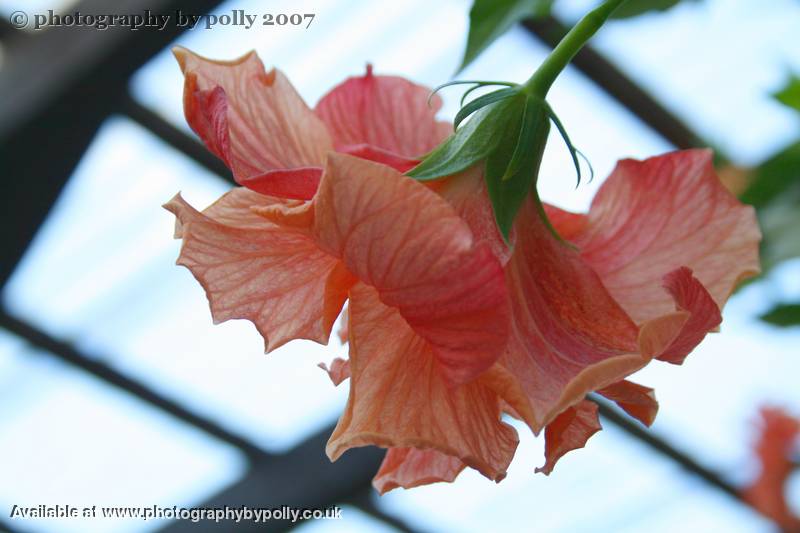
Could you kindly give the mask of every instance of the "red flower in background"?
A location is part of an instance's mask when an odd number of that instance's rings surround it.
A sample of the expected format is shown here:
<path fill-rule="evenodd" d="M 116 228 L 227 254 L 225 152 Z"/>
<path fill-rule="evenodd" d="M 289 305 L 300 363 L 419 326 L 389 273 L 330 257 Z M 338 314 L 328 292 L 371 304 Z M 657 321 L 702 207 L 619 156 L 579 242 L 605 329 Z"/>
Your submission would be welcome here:
<path fill-rule="evenodd" d="M 800 531 L 800 517 L 793 514 L 786 500 L 785 492 L 788 479 L 795 467 L 792 456 L 798 449 L 800 442 L 800 420 L 794 418 L 779 408 L 765 407 L 760 410 L 760 434 L 753 450 L 760 465 L 759 475 L 743 492 L 744 498 L 758 511 L 775 522 L 783 531 L 790 532 Z"/>
<path fill-rule="evenodd" d="M 427 106 L 428 91 L 401 78 L 367 75 L 339 84 L 311 111 L 279 71 L 266 72 L 254 53 L 229 63 L 209 61 L 181 49 L 175 51 L 186 77 L 184 100 L 187 119 L 209 148 L 226 162 L 240 185 L 201 214 L 177 197 L 167 207 L 177 214 L 183 245 L 179 262 L 190 269 L 207 291 L 215 321 L 244 317 L 254 322 L 271 349 L 297 337 L 327 342 L 333 322 L 348 299 L 347 330 L 349 361 L 336 360 L 329 373 L 336 384 L 350 377 L 349 403 L 327 447 L 332 460 L 351 447 L 371 444 L 390 448 L 373 484 L 381 491 L 452 479 L 467 465 L 496 480 L 502 479 L 518 443 L 515 430 L 500 420 L 503 411 L 525 421 L 535 433 L 545 429 L 547 462 L 542 470 L 548 474 L 559 457 L 584 443 L 599 427 L 596 406 L 583 398 L 596 390 L 648 425 L 658 409 L 652 390 L 623 379 L 655 358 L 678 364 L 721 321 L 720 310 L 738 281 L 758 271 L 757 249 L 760 236 L 752 209 L 739 204 L 718 182 L 707 151 L 678 152 L 645 161 L 623 160 L 602 187 L 586 216 L 546 207 L 549 218 L 566 243 L 554 238 L 531 199 L 519 212 L 508 247 L 496 227 L 479 167 L 425 186 L 402 175 L 452 130 L 434 118 L 440 102 Z"/>

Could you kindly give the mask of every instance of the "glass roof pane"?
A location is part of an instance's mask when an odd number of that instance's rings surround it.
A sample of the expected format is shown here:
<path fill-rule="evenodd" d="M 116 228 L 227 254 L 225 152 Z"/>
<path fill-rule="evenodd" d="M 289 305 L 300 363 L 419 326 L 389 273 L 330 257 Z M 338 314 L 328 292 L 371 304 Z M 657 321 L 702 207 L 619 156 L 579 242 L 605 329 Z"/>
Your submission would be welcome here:
<path fill-rule="evenodd" d="M 756 164 L 797 138 L 797 120 L 780 105 L 769 95 L 783 85 L 789 72 L 800 70 L 800 50 L 796 31 L 800 23 L 800 3 L 793 0 L 776 0 L 769 2 L 739 2 L 727 0 L 682 1 L 678 6 L 668 11 L 610 23 L 593 39 L 593 45 L 616 63 L 638 83 L 665 104 L 709 142 L 717 146 L 736 163 Z M 576 20 L 595 0 L 556 1 L 557 13 L 567 20 Z"/>
<path fill-rule="evenodd" d="M 632 380 L 655 388 L 661 409 L 652 429 L 688 451 L 697 459 L 736 481 L 746 481 L 753 475 L 755 466 L 749 462 L 754 434 L 754 422 L 760 405 L 786 406 L 790 411 L 800 412 L 800 389 L 797 385 L 797 377 L 800 373 L 800 361 L 797 357 L 800 344 L 800 328 L 776 328 L 753 318 L 768 310 L 771 302 L 782 299 L 800 298 L 800 260 L 793 260 L 773 270 L 765 280 L 748 286 L 734 295 L 726 307 L 720 333 L 710 334 L 680 367 L 662 363 L 653 364 L 633 376 Z"/>
<path fill-rule="evenodd" d="M 282 450 L 335 420 L 343 405 L 346 390 L 337 390 L 316 364 L 330 359 L 341 351 L 337 343 L 328 348 L 300 340 L 265 356 L 262 341 L 251 324 L 239 321 L 213 327 L 204 292 L 186 269 L 174 265 L 181 243 L 172 239 L 174 217 L 159 206 L 180 190 L 193 205 L 207 206 L 229 187 L 128 120 L 113 119 L 103 127 L 4 292 L 5 303 L 13 313 L 62 338 L 70 339 L 87 352 L 106 359 L 108 363 L 273 450 Z"/>
<path fill-rule="evenodd" d="M 5 301 L 13 312 L 78 345 L 120 369 L 273 450 L 284 449 L 333 419 L 343 405 L 346 388 L 334 389 L 315 364 L 345 351 L 336 342 L 328 349 L 309 343 L 293 343 L 265 358 L 260 340 L 250 324 L 236 322 L 212 327 L 203 292 L 186 270 L 173 266 L 179 245 L 170 240 L 172 217 L 158 207 L 180 189 L 195 206 L 207 205 L 229 187 L 125 120 L 115 119 L 104 127 L 4 293 Z M 531 501 L 544 510 L 537 519 L 545 531 L 575 530 L 666 530 L 678 515 L 699 526 L 730 531 L 764 529 L 764 523 L 611 429 L 593 439 L 588 448 L 567 457 L 550 478 L 533 475 L 543 442 L 527 439 L 508 479 L 496 487 L 470 472 L 456 484 L 395 493 L 379 500 L 406 519 L 417 517 L 422 525 L 478 529 L 501 520 L 524 528 L 530 524 Z M 230 58 L 256 47 L 267 66 L 281 67 L 310 104 L 338 81 L 363 71 L 365 61 L 373 61 L 377 72 L 398 73 L 430 86 L 448 80 L 461 56 L 469 3 L 455 0 L 391 2 L 378 12 L 368 3 L 340 0 L 299 4 L 285 0 L 270 3 L 270 12 L 312 11 L 318 14 L 310 28 L 195 29 L 177 41 L 209 57 Z M 732 299 L 720 334 L 711 336 L 683 367 L 654 365 L 635 379 L 656 388 L 663 407 L 654 430 L 736 479 L 744 479 L 754 467 L 747 461 L 751 416 L 763 400 L 800 405 L 796 383 L 797 367 L 788 356 L 800 340 L 790 331 L 781 332 L 753 322 L 768 293 L 784 294 L 799 277 L 797 263 L 775 273 L 771 283 L 752 285 Z M 704 0 L 670 12 L 612 24 L 599 36 L 598 47 L 708 138 L 742 163 L 755 161 L 786 140 L 788 123 L 773 112 L 765 92 L 778 82 L 754 66 L 741 81 L 732 65 L 718 61 L 723 45 L 670 55 L 675 51 L 707 40 L 695 19 L 678 23 L 687 38 L 675 39 L 667 34 L 668 17 L 699 17 L 730 44 L 729 30 L 714 17 L 729 21 L 727 2 Z M 670 149 L 668 144 L 571 68 L 555 84 L 550 100 L 577 146 L 591 159 L 598 179 L 575 190 L 574 173 L 566 150 L 554 133 L 543 164 L 540 182 L 543 198 L 570 209 L 584 209 L 618 157 L 644 157 Z M 548 51 L 519 28 L 499 40 L 460 77 L 524 80 Z M 137 74 L 131 86 L 136 97 L 185 130 L 181 107 L 182 80 L 176 62 L 165 49 Z M 728 90 L 739 83 L 750 105 L 738 115 L 719 112 L 731 109 Z M 246 9 L 248 13 L 264 13 L 263 3 L 234 0 L 216 10 Z M 459 90 L 446 90 L 444 116 L 454 116 Z M 779 48 L 769 49 L 771 64 L 783 60 Z M 708 78 L 721 80 L 719 84 L 692 85 Z M 696 73 L 702 64 L 714 72 Z M 732 119 L 747 119 L 747 129 Z"/>
<path fill-rule="evenodd" d="M 566 532 L 673 531 L 678 522 L 684 531 L 718 531 L 747 532 L 764 530 L 769 525 L 753 512 L 684 473 L 672 462 L 651 452 L 607 422 L 604 430 L 589 441 L 586 449 L 571 453 L 563 458 L 549 477 L 534 473 L 534 468 L 543 464 L 543 440 L 532 438 L 523 426 L 516 424 L 522 438 L 517 454 L 506 479 L 496 485 L 470 470 L 463 472 L 455 484 L 441 484 L 416 488 L 410 491 L 396 490 L 376 499 L 382 509 L 423 529 L 439 531 L 479 532 L 496 530 L 498 523 L 509 531 Z"/>
<path fill-rule="evenodd" d="M 235 480 L 244 472 L 245 460 L 238 451 L 195 430 L 84 373 L 67 366 L 45 353 L 35 351 L 11 334 L 0 331 L 0 442 L 0 470 L 3 481 L 0 485 L 0 507 L 10 512 L 12 506 L 71 505 L 79 507 L 99 506 L 188 506 L 196 504 Z M 148 531 L 163 526 L 163 522 L 134 520 L 66 519 L 23 520 L 3 517 L 19 529 L 54 532 L 127 531 Z"/>

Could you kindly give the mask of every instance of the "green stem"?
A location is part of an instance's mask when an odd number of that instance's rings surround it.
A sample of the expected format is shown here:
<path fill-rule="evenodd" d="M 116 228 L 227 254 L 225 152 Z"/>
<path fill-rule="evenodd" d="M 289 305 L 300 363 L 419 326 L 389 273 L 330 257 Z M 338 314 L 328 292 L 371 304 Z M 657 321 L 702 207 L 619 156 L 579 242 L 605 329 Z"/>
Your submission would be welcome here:
<path fill-rule="evenodd" d="M 564 37 L 531 77 L 524 85 L 525 89 L 530 93 L 544 99 L 548 91 L 556 78 L 588 40 L 592 37 L 614 11 L 627 0 L 607 0 L 583 17 Z"/>

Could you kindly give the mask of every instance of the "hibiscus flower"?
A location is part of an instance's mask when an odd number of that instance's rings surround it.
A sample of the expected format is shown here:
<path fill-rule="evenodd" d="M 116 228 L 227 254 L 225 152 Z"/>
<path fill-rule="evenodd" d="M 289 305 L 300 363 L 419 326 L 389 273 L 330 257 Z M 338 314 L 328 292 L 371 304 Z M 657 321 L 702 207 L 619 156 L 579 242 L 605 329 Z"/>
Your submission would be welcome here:
<path fill-rule="evenodd" d="M 792 460 L 800 441 L 800 420 L 794 418 L 782 409 L 773 407 L 763 407 L 760 411 L 759 429 L 760 433 L 753 450 L 760 467 L 759 476 L 741 492 L 743 497 L 758 511 L 775 522 L 784 532 L 800 531 L 800 516 L 795 515 L 788 504 L 785 494 L 789 478 L 796 467 Z"/>
<path fill-rule="evenodd" d="M 335 360 L 329 372 L 335 384 L 349 378 L 349 403 L 326 447 L 332 461 L 355 446 L 376 445 L 389 449 L 373 484 L 381 491 L 453 479 L 468 465 L 496 482 L 503 478 L 519 441 L 515 430 L 501 419 L 504 412 L 524 420 L 536 434 L 545 428 L 547 473 L 564 453 L 582 445 L 599 427 L 596 405 L 585 400 L 586 394 L 596 390 L 648 425 L 658 409 L 651 389 L 623 380 L 655 358 L 678 364 L 707 333 L 719 327 L 721 307 L 739 280 L 758 271 L 757 250 L 759 235 L 752 209 L 741 205 L 720 186 L 707 151 L 678 152 L 643 162 L 623 160 L 601 189 L 587 216 L 545 207 L 561 241 L 546 226 L 533 198 L 520 209 L 508 245 L 497 230 L 479 165 L 457 175 L 424 185 L 403 175 L 453 130 L 434 117 L 441 103 L 424 88 L 400 78 L 367 74 L 341 83 L 310 110 L 279 70 L 266 71 L 254 53 L 231 62 L 209 61 L 181 48 L 175 51 L 185 76 L 184 105 L 188 122 L 210 150 L 224 160 L 240 185 L 201 214 L 176 196 L 166 207 L 178 216 L 176 235 L 184 240 L 178 263 L 188 267 L 205 288 L 215 322 L 239 317 L 253 321 L 265 340 L 268 351 L 298 337 L 326 343 L 345 301 L 349 360 Z"/>

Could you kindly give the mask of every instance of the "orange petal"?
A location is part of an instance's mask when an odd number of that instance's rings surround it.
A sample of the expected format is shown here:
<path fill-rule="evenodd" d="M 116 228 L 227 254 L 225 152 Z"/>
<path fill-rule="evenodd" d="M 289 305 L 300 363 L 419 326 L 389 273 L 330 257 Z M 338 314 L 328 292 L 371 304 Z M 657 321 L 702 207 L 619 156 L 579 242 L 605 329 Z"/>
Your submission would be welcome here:
<path fill-rule="evenodd" d="M 536 433 L 560 412 L 579 401 L 590 391 L 610 385 L 643 366 L 650 359 L 639 353 L 639 329 L 608 293 L 596 273 L 583 262 L 577 252 L 555 238 L 542 222 L 533 200 L 529 199 L 520 211 L 516 223 L 517 241 L 513 256 L 506 266 L 506 279 L 512 304 L 513 327 L 508 351 L 499 361 L 507 371 L 505 377 L 517 383 L 503 385 L 504 396 Z M 670 342 L 678 332 L 672 331 L 663 341 Z"/>
<path fill-rule="evenodd" d="M 350 365 L 349 360 L 341 358 L 336 358 L 332 361 L 330 369 L 325 363 L 319 363 L 318 366 L 327 372 L 335 387 L 337 386 L 350 377 Z"/>
<path fill-rule="evenodd" d="M 584 231 L 574 241 L 581 249 L 583 258 L 596 270 L 611 294 L 638 324 L 673 311 L 674 300 L 660 288 L 663 275 L 683 266 L 690 268 L 716 304 L 721 309 L 738 282 L 759 272 L 758 249 L 760 234 L 752 207 L 743 205 L 724 188 L 714 171 L 710 150 L 686 150 L 648 159 L 644 161 L 622 160 L 599 191 L 593 202 Z"/>
<path fill-rule="evenodd" d="M 334 461 L 349 448 L 368 445 L 375 445 L 388 448 L 409 448 L 432 449 L 456 458 L 494 480 L 502 480 L 518 443 L 516 430 L 501 421 L 498 397 L 479 380 L 452 388 L 444 378 L 430 344 L 415 332 L 395 308 L 385 305 L 374 288 L 358 282 L 350 291 L 350 364 L 352 372 L 348 404 L 327 446 L 328 456 Z"/>
<path fill-rule="evenodd" d="M 627 413 L 640 421 L 645 425 L 649 427 L 654 421 L 659 407 L 653 389 L 625 380 L 623 380 L 601 389 L 596 392 L 613 401 Z"/>
<path fill-rule="evenodd" d="M 237 318 L 252 321 L 265 340 L 265 347 L 268 352 L 293 339 L 304 338 L 326 344 L 333 323 L 344 303 L 352 278 L 336 259 L 322 252 L 305 232 L 279 227 L 262 219 L 262 227 L 230 227 L 197 212 L 178 195 L 165 206 L 181 221 L 183 244 L 177 264 L 186 266 L 205 289 L 215 323 Z M 213 213 L 225 212 L 227 205 L 210 208 Z M 249 215 L 242 215 L 254 223 L 258 217 L 251 219 Z"/>
<path fill-rule="evenodd" d="M 429 343 L 447 379 L 454 384 L 468 382 L 492 365 L 504 350 L 508 336 L 508 303 L 501 265 L 485 243 L 476 245 L 469 228 L 448 203 L 421 184 L 386 166 L 342 154 L 331 154 L 315 200 L 314 231 L 319 244 L 332 255 L 340 257 L 349 270 L 362 281 L 376 288 L 385 304 L 396 308 L 418 335 Z"/>
<path fill-rule="evenodd" d="M 535 469 L 536 473 L 541 472 L 548 476 L 551 472 L 558 460 L 570 451 L 584 447 L 590 437 L 602 429 L 598 416 L 598 406 L 592 402 L 584 400 L 576 405 L 567 409 L 546 426 L 545 433 L 545 453 L 546 461 L 544 466 Z"/>
<path fill-rule="evenodd" d="M 423 485 L 439 482 L 452 482 L 466 466 L 463 462 L 456 458 L 431 449 L 424 450 L 413 448 L 390 448 L 387 452 L 379 470 L 372 482 L 374 488 L 382 495 L 389 491 L 399 487 L 407 489 Z"/>
<path fill-rule="evenodd" d="M 291 200 L 263 195 L 242 187 L 236 187 L 226 193 L 201 213 L 207 217 L 221 224 L 242 229 L 260 229 L 272 226 L 269 222 L 254 212 L 253 208 L 264 209 L 269 207 L 276 208 L 287 208 L 301 205 L 301 201 Z"/>
<path fill-rule="evenodd" d="M 187 121 L 211 151 L 221 158 L 231 169 L 237 182 L 255 187 L 259 192 L 303 199 L 310 198 L 317 183 L 326 152 L 332 149 L 332 142 L 324 125 L 306 105 L 285 76 L 275 69 L 267 73 L 254 51 L 232 61 L 217 61 L 206 59 L 182 47 L 175 47 L 173 51 L 185 76 L 184 97 L 184 108 Z"/>
<path fill-rule="evenodd" d="M 319 101 L 315 109 L 316 114 L 325 122 L 334 139 L 336 149 L 340 151 L 347 146 L 367 144 L 407 158 L 416 158 L 430 151 L 452 132 L 452 125 L 436 121 L 435 116 L 442 104 L 441 99 L 435 94 L 428 105 L 430 90 L 399 77 L 391 76 L 374 76 L 369 65 L 364 76 L 350 78 L 333 89 Z"/>
<path fill-rule="evenodd" d="M 800 421 L 790 416 L 781 409 L 765 407 L 761 411 L 761 433 L 754 450 L 761 467 L 758 477 L 742 491 L 744 498 L 761 513 L 772 520 L 785 532 L 800 531 L 800 517 L 794 515 L 786 499 L 786 493 L 788 481 L 794 469 L 792 454 L 800 438 Z"/>
<path fill-rule="evenodd" d="M 449 202 L 470 227 L 477 242 L 486 242 L 500 262 L 505 265 L 511 256 L 512 250 L 516 242 L 516 232 L 512 230 L 509 240 L 511 244 L 507 244 L 495 221 L 493 209 L 488 193 L 484 178 L 483 165 L 476 165 L 452 177 L 434 182 L 428 182 L 429 186 Z"/>

